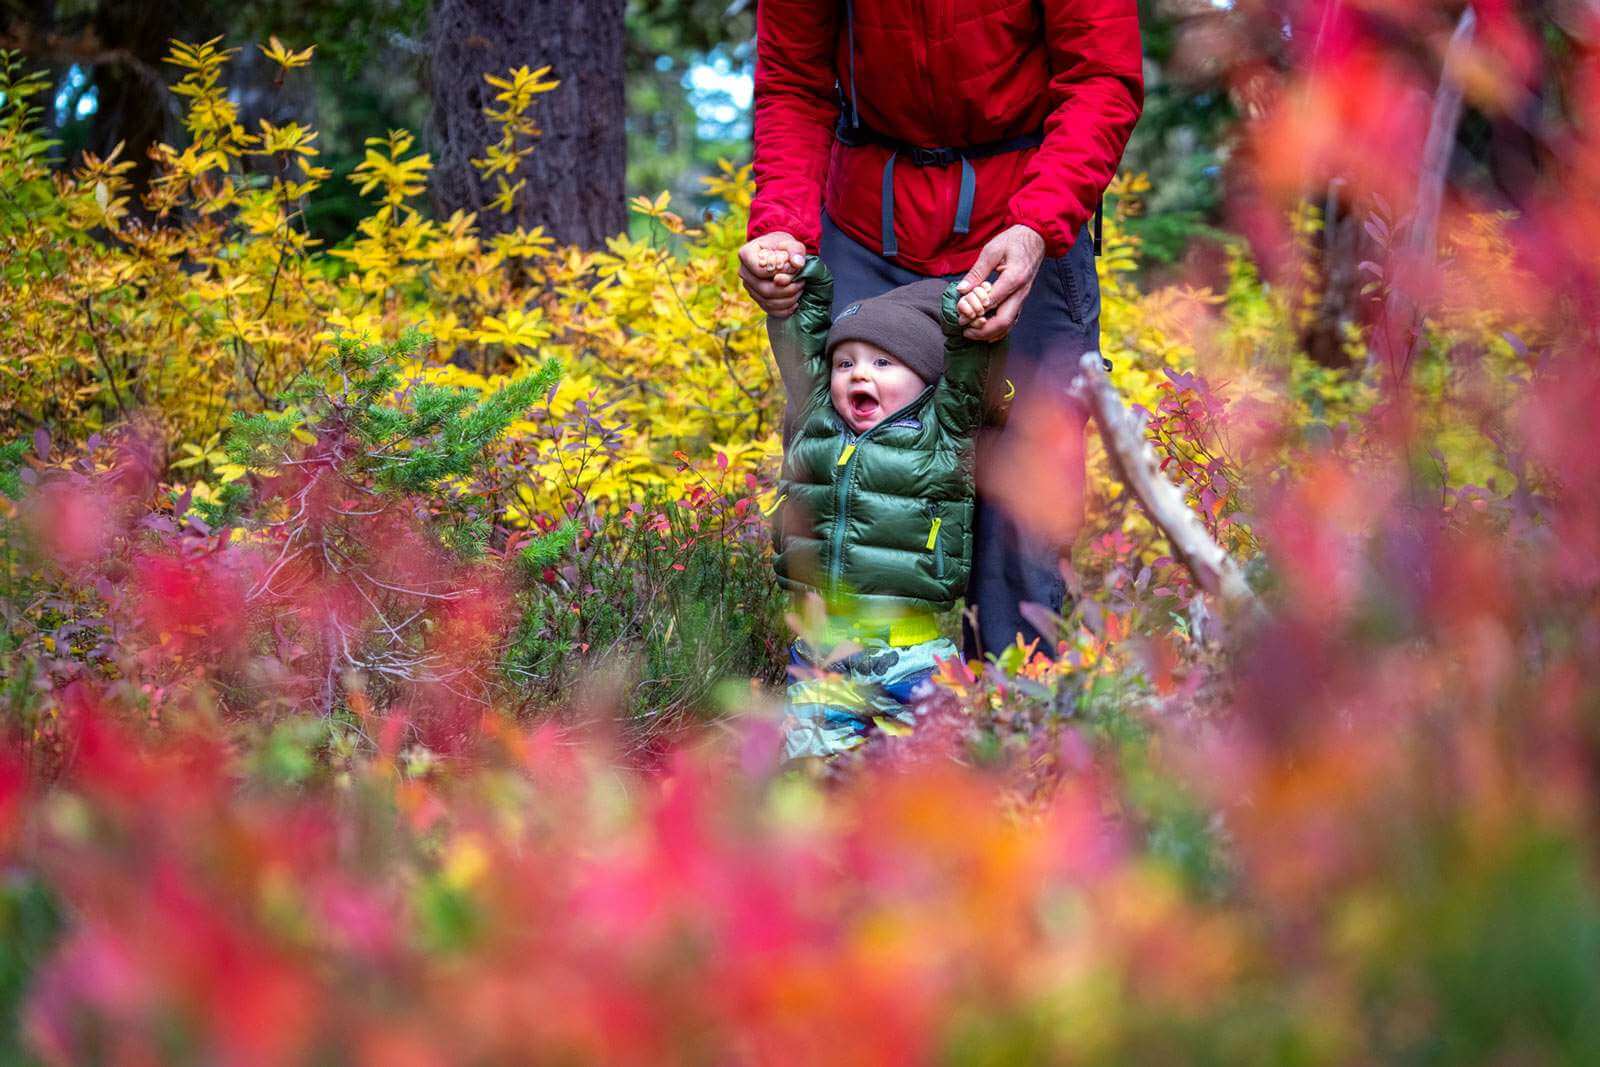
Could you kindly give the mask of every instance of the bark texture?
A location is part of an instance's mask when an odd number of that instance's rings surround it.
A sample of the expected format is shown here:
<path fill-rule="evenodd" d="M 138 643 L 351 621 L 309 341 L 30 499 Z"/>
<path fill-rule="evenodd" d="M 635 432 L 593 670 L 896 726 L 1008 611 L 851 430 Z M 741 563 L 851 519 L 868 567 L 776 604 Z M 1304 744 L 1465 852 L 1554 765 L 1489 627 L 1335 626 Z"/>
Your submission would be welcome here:
<path fill-rule="evenodd" d="M 1359 323 L 1363 308 L 1362 281 L 1358 267 L 1370 250 L 1364 238 L 1363 220 L 1346 194 L 1344 182 L 1335 178 L 1328 186 L 1323 205 L 1323 229 L 1313 251 L 1319 286 L 1309 319 L 1301 331 L 1301 346 L 1315 362 L 1327 367 L 1342 368 L 1350 366 L 1350 358 L 1345 346 L 1346 334 Z"/>
<path fill-rule="evenodd" d="M 436 166 L 432 185 L 435 208 L 442 217 L 457 209 L 477 212 L 485 233 L 502 232 L 515 226 L 542 226 L 558 240 L 594 248 L 625 228 L 625 0 L 435 0 L 429 33 Z M 561 87 L 538 98 L 531 115 L 544 132 L 516 177 L 528 181 L 510 216 L 485 207 L 494 196 L 493 183 L 485 183 L 469 161 L 499 137 L 482 112 L 494 93 L 482 78 L 524 65 L 534 68 L 548 65 Z"/>

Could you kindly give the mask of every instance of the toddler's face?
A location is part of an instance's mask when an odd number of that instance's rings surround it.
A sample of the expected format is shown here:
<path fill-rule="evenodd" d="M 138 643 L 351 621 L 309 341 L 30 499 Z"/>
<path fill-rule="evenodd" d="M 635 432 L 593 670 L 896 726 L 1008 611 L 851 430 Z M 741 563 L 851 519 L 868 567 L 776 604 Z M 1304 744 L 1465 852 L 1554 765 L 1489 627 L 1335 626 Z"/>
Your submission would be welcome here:
<path fill-rule="evenodd" d="M 887 352 L 863 341 L 845 341 L 833 350 L 830 383 L 831 400 L 835 409 L 854 432 L 862 433 L 911 402 L 924 390 L 925 384 L 909 367 Z"/>

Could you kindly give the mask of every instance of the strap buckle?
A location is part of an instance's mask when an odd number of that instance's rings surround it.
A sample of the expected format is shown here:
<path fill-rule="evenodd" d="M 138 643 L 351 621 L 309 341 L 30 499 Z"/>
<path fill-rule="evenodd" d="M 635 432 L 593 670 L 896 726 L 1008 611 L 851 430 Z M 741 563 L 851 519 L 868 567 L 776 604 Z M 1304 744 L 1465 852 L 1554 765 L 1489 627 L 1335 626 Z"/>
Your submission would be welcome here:
<path fill-rule="evenodd" d="M 917 147 L 913 146 L 907 154 L 913 165 L 920 167 L 942 167 L 954 165 L 962 159 L 959 150 L 947 147 L 933 148 Z"/>

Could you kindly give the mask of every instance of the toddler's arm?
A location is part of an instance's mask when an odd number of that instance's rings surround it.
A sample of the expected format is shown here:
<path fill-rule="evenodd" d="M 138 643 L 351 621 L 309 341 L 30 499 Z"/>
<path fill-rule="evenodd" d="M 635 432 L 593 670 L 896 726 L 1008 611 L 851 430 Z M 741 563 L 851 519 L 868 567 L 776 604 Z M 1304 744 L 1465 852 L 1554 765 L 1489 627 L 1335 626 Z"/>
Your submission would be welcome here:
<path fill-rule="evenodd" d="M 975 432 L 983 417 L 983 401 L 991 357 L 1001 351 L 1004 340 L 993 343 L 969 340 L 964 335 L 965 330 L 976 322 L 981 325 L 987 313 L 991 286 L 985 281 L 964 296 L 957 292 L 955 282 L 946 288 L 942 299 L 940 322 L 945 335 L 946 365 L 934 396 L 934 409 L 941 422 L 954 433 L 967 436 Z"/>
<path fill-rule="evenodd" d="M 787 443 L 793 420 L 798 418 L 817 386 L 827 380 L 824 356 L 831 319 L 833 284 L 831 273 L 819 257 L 810 256 L 796 277 L 804 287 L 794 313 L 782 319 L 767 318 L 767 330 L 787 397 L 784 437 Z"/>

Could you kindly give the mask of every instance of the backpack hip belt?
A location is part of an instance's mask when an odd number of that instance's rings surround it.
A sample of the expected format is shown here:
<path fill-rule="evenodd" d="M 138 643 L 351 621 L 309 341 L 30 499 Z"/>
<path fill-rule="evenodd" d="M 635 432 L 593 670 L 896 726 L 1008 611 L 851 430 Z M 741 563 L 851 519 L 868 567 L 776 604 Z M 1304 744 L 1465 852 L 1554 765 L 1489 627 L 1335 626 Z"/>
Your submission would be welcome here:
<path fill-rule="evenodd" d="M 855 119 L 853 123 L 842 114 L 835 132 L 836 140 L 846 147 L 877 146 L 890 151 L 882 176 L 881 253 L 886 259 L 898 255 L 898 245 L 894 232 L 894 169 L 897 161 L 902 159 L 916 167 L 947 167 L 959 164 L 962 168 L 961 183 L 952 233 L 962 235 L 969 233 L 976 189 L 976 174 L 970 161 L 1039 147 L 1043 142 L 1043 133 L 1033 133 L 976 145 L 957 147 L 926 147 L 903 141 L 867 127 Z M 1092 237 L 1095 255 L 1099 255 L 1103 225 L 1102 208 L 1097 204 Z"/>

